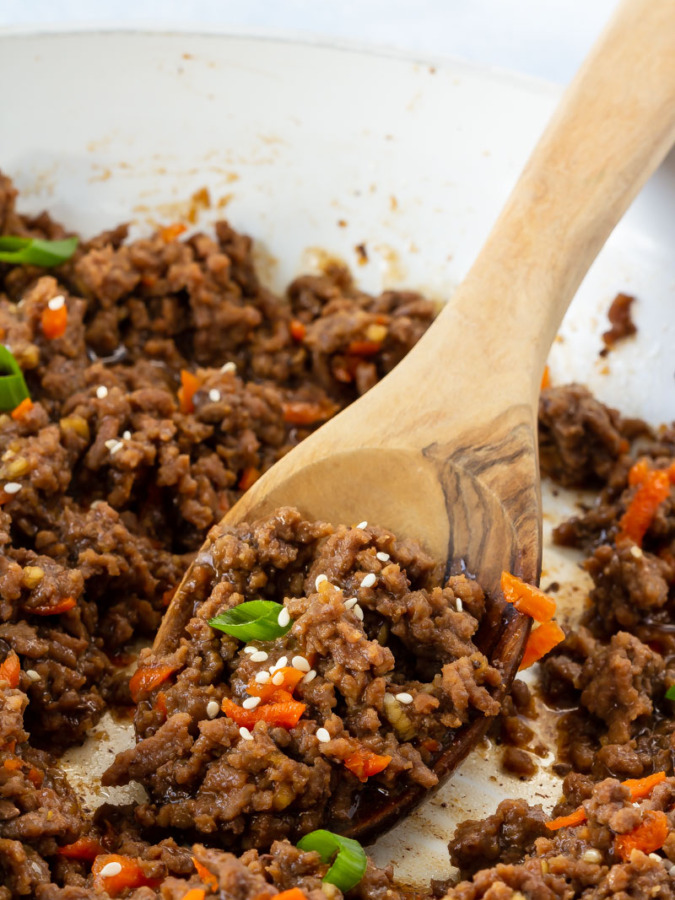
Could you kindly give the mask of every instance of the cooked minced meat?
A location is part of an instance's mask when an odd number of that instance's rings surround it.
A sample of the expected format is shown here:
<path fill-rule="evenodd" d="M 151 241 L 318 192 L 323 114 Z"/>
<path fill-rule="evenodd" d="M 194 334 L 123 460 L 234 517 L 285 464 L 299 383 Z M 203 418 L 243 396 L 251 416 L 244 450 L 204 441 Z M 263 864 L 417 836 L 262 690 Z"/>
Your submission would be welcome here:
<path fill-rule="evenodd" d="M 106 785 L 138 780 L 149 790 L 151 801 L 138 807 L 135 814 L 143 825 L 194 831 L 231 844 L 266 847 L 272 839 L 300 834 L 335 821 L 344 827 L 364 783 L 391 790 L 412 783 L 430 789 L 438 780 L 431 767 L 435 754 L 472 715 L 496 716 L 501 707 L 495 695 L 503 680 L 473 642 L 486 605 L 481 587 L 464 576 L 453 576 L 441 587 L 439 569 L 418 545 L 373 526 L 337 527 L 306 520 L 295 510 L 284 509 L 249 526 L 220 527 L 213 532 L 206 559 L 197 558 L 193 576 L 195 612 L 176 651 L 158 657 L 144 650 L 140 670 L 170 670 L 171 678 L 146 693 L 136 713 L 137 745 L 120 754 L 103 778 Z M 273 600 L 284 605 L 293 624 L 284 637 L 245 645 L 208 625 L 210 618 L 252 599 Z M 273 720 L 249 723 L 244 706 L 253 685 L 281 667 L 294 665 L 308 672 L 293 691 L 294 699 L 306 705 L 306 711 L 293 727 Z M 384 768 L 368 777 L 351 759 L 365 753 L 384 758 Z M 264 703 L 247 713 L 253 719 Z"/>

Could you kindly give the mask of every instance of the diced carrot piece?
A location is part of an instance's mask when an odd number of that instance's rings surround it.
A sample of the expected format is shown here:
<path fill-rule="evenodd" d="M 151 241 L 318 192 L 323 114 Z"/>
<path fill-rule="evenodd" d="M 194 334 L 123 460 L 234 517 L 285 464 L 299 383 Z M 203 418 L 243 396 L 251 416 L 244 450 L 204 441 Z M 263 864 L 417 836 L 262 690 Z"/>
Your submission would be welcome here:
<path fill-rule="evenodd" d="M 16 740 L 12 738 L 2 749 L 10 753 L 14 753 L 16 748 Z"/>
<path fill-rule="evenodd" d="M 52 605 L 47 605 L 29 608 L 26 609 L 26 612 L 30 612 L 30 614 L 42 616 L 62 614 L 70 610 L 76 606 L 76 600 L 71 597 L 66 597 Z"/>
<path fill-rule="evenodd" d="M 175 587 L 166 590 L 162 595 L 161 602 L 163 607 L 165 608 L 169 606 L 172 600 L 177 588 Z"/>
<path fill-rule="evenodd" d="M 382 346 L 382 342 L 367 340 L 357 340 L 350 342 L 347 348 L 347 354 L 364 357 L 372 356 L 378 353 Z"/>
<path fill-rule="evenodd" d="M 170 665 L 160 665 L 153 667 L 145 667 L 137 669 L 131 677 L 129 683 L 129 688 L 132 699 L 136 704 L 139 700 L 141 695 L 150 691 L 157 687 L 169 678 L 178 668 Z"/>
<path fill-rule="evenodd" d="M 23 767 L 23 760 L 16 758 L 12 758 L 4 761 L 3 765 L 6 770 L 11 771 L 17 771 Z"/>
<path fill-rule="evenodd" d="M 580 807 L 570 814 L 556 818 L 551 821 L 546 823 L 546 828 L 552 831 L 565 827 L 573 827 L 582 824 L 587 818 L 586 813 L 583 807 Z"/>
<path fill-rule="evenodd" d="M 376 754 L 364 747 L 361 747 L 344 759 L 344 766 L 358 777 L 360 781 L 365 783 L 368 778 L 382 771 L 388 766 L 391 761 L 392 757 L 387 755 L 380 755 Z"/>
<path fill-rule="evenodd" d="M 632 851 L 636 849 L 648 854 L 661 848 L 669 835 L 669 821 L 665 812 L 656 810 L 648 810 L 644 812 L 643 821 L 639 826 L 629 833 L 617 835 L 614 842 L 615 853 L 627 862 L 630 858 Z"/>
<path fill-rule="evenodd" d="M 290 332 L 293 339 L 298 342 L 301 342 L 304 338 L 306 334 L 306 328 L 304 324 L 300 321 L 296 319 L 293 319 L 290 324 Z"/>
<path fill-rule="evenodd" d="M 627 509 L 621 518 L 619 524 L 619 538 L 626 537 L 634 541 L 640 547 L 644 537 L 660 505 L 670 495 L 670 478 L 668 472 L 664 470 L 652 470 L 647 473 L 633 497 Z"/>
<path fill-rule="evenodd" d="M 219 886 L 217 877 L 193 855 L 192 860 L 199 877 L 210 889 L 212 891 L 216 891 Z"/>
<path fill-rule="evenodd" d="M 168 713 L 166 702 L 166 695 L 164 692 L 160 691 L 157 696 L 155 704 L 155 709 L 162 715 L 166 717 Z"/>
<path fill-rule="evenodd" d="M 238 725 L 251 729 L 259 721 L 264 721 L 273 726 L 290 729 L 296 726 L 307 707 L 306 704 L 293 700 L 263 704 L 252 710 L 245 709 L 236 704 L 228 698 L 224 698 L 222 702 L 222 711 Z"/>
<path fill-rule="evenodd" d="M 632 465 L 628 474 L 628 482 L 629 486 L 637 486 L 642 484 L 649 473 L 649 461 L 645 458 L 641 458 Z"/>
<path fill-rule="evenodd" d="M 290 424 L 301 425 L 311 425 L 321 421 L 325 421 L 333 415 L 334 409 L 323 404 L 310 402 L 295 401 L 283 403 L 283 415 L 284 421 Z"/>
<path fill-rule="evenodd" d="M 150 879 L 146 877 L 137 860 L 117 854 L 101 854 L 94 859 L 92 870 L 94 878 L 94 889 L 100 891 L 106 891 L 111 897 L 115 897 L 126 889 L 133 889 L 144 886 L 156 887 L 161 883 L 161 879 Z M 121 867 L 120 872 L 114 875 L 106 876 L 101 875 L 101 871 L 110 863 L 118 863 Z"/>
<path fill-rule="evenodd" d="M 551 380 L 549 367 L 550 366 L 546 365 L 543 372 L 540 386 L 540 390 L 545 390 L 551 386 Z"/>
<path fill-rule="evenodd" d="M 20 675 L 20 661 L 18 655 L 12 650 L 0 666 L 0 681 L 5 681 L 9 683 L 10 688 L 14 689 L 18 687 Z"/>
<path fill-rule="evenodd" d="M 263 702 L 271 700 L 280 691 L 292 693 L 306 673 L 293 667 L 284 667 L 274 674 L 281 674 L 284 680 L 278 685 L 274 684 L 271 680 L 264 684 L 260 684 L 254 680 L 247 686 L 247 693 L 252 696 L 260 697 Z"/>
<path fill-rule="evenodd" d="M 639 779 L 628 779 L 622 782 L 623 785 L 629 788 L 631 801 L 635 801 L 643 798 L 649 795 L 655 786 L 662 782 L 666 779 L 666 774 L 664 770 Z"/>
<path fill-rule="evenodd" d="M 433 753 L 438 752 L 441 748 L 442 744 L 438 741 L 434 739 L 430 738 L 426 738 L 421 742 L 420 746 L 429 752 Z"/>
<path fill-rule="evenodd" d="M 306 896 L 302 890 L 296 887 L 279 893 L 274 896 L 273 900 L 307 900 Z"/>
<path fill-rule="evenodd" d="M 554 600 L 538 588 L 524 582 L 520 579 L 505 570 L 501 576 L 501 588 L 506 600 L 522 613 L 530 616 L 536 621 L 542 623 L 551 620 L 556 610 L 556 604 Z"/>
<path fill-rule="evenodd" d="M 258 468 L 250 466 L 244 469 L 238 483 L 239 490 L 246 491 L 258 480 L 261 474 Z"/>
<path fill-rule="evenodd" d="M 565 638 L 565 634 L 558 624 L 552 620 L 543 623 L 531 632 L 526 645 L 522 661 L 519 668 L 521 670 L 529 667 L 539 660 L 544 656 Z"/>
<path fill-rule="evenodd" d="M 59 847 L 57 851 L 58 854 L 67 858 L 93 861 L 98 856 L 106 852 L 99 842 L 94 838 L 86 835 L 81 837 L 73 843 Z"/>
<path fill-rule="evenodd" d="M 181 386 L 177 391 L 180 411 L 184 414 L 189 414 L 194 412 L 194 404 L 193 399 L 196 392 L 200 387 L 200 380 L 192 373 L 184 369 L 181 372 Z"/>
<path fill-rule="evenodd" d="M 44 776 L 42 772 L 30 765 L 27 772 L 27 777 L 30 782 L 37 788 L 41 786 L 44 780 Z"/>
<path fill-rule="evenodd" d="M 41 317 L 41 324 L 43 333 L 46 338 L 50 340 L 62 337 L 66 330 L 68 321 L 68 311 L 66 305 L 64 304 L 56 310 L 46 307 L 43 311 Z"/>
<path fill-rule="evenodd" d="M 184 896 L 183 894 L 182 900 L 205 900 L 206 893 L 204 889 L 200 888 L 191 888 Z"/>
<path fill-rule="evenodd" d="M 165 243 L 169 243 L 175 240 L 183 233 L 187 230 L 187 225 L 180 223 L 175 223 L 160 229 L 160 237 Z"/>
<path fill-rule="evenodd" d="M 30 397 L 27 397 L 19 403 L 11 413 L 11 417 L 16 421 L 20 421 L 24 416 L 30 412 L 34 405 Z"/>

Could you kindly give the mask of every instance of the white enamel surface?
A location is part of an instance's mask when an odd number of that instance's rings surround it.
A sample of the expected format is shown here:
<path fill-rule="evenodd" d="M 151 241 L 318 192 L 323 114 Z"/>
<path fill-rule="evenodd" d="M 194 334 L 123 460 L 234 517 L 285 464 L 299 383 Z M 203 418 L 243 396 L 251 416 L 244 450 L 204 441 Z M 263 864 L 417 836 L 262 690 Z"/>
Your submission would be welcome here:
<path fill-rule="evenodd" d="M 448 299 L 473 259 L 558 97 L 559 89 L 454 63 L 422 63 L 391 55 L 243 37 L 112 33 L 104 34 L 0 37 L 0 77 L 18 89 L 5 92 L 0 117 L 0 164 L 22 191 L 21 209 L 36 212 L 46 207 L 70 226 L 89 234 L 127 219 L 137 231 L 187 215 L 192 193 L 208 187 L 213 208 L 197 210 L 200 227 L 220 214 L 257 239 L 264 276 L 274 288 L 332 255 L 346 260 L 362 287 L 375 291 L 391 286 L 417 287 L 437 299 Z M 656 422 L 675 417 L 675 258 L 675 159 L 671 158 L 650 183 L 608 243 L 574 301 L 550 358 L 554 382 L 573 378 L 589 384 L 602 399 Z M 551 807 L 559 787 L 546 773 L 526 784 L 500 774 L 495 754 L 483 747 L 424 809 L 377 844 L 379 862 L 394 860 L 403 879 L 423 883 L 448 874 L 447 841 L 457 820 L 490 812 L 504 796 L 523 795 Z M 92 807 L 113 796 L 92 785 L 109 760 L 112 739 L 118 747 L 131 740 L 129 729 L 106 718 L 86 748 L 68 754 L 68 770 Z M 608 304 L 619 290 L 637 294 L 635 317 L 640 332 L 604 359 L 598 357 Z M 575 556 L 551 552 L 547 546 L 542 581 L 577 579 Z M 545 492 L 546 526 L 575 499 Z M 584 584 L 560 593 L 570 617 L 584 597 Z M 355 246 L 365 243 L 369 262 L 358 266 Z M 447 366 L 471 365 L 471 360 L 452 359 Z"/>

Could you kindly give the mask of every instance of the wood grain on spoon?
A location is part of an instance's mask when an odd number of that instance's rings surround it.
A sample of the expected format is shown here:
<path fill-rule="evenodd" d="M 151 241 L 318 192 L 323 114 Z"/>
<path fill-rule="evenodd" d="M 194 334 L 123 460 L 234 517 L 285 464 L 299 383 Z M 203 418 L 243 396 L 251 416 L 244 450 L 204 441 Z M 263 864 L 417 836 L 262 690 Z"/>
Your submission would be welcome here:
<path fill-rule="evenodd" d="M 474 265 L 435 323 L 399 366 L 365 396 L 323 426 L 264 475 L 224 518 L 227 525 L 253 520 L 278 507 L 292 504 L 308 517 L 349 524 L 367 520 L 419 541 L 438 558 L 468 568 L 488 590 L 497 591 L 500 571 L 506 568 L 535 583 L 540 572 L 541 526 L 536 437 L 537 399 L 544 362 L 565 310 L 587 270 L 624 211 L 675 141 L 675 4 L 670 0 L 625 0 L 572 83 L 523 172 Z M 504 671 L 507 684 L 515 673 L 527 632 L 527 621 L 508 610 L 496 592 L 479 644 Z M 209 563 L 208 540 L 175 595 L 156 638 L 155 649 L 159 654 L 175 647 L 192 612 L 195 566 Z M 366 837 L 391 824 L 421 799 L 423 791 L 412 789 L 355 814 L 351 834 Z M 484 733 L 490 721 L 483 716 L 456 734 L 434 767 L 443 780 Z"/>

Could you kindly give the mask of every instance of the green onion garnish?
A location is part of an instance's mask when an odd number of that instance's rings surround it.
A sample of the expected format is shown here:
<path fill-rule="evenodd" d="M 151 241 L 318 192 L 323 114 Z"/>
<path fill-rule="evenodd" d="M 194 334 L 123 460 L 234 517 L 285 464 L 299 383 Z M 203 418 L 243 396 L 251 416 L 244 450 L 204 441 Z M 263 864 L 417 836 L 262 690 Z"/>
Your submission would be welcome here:
<path fill-rule="evenodd" d="M 4 346 L 0 344 L 0 411 L 13 411 L 22 401 L 30 396 L 22 371 L 13 354 Z"/>
<path fill-rule="evenodd" d="M 296 845 L 302 850 L 319 852 L 322 862 L 326 863 L 335 858 L 333 863 L 324 877 L 322 881 L 334 884 L 344 893 L 350 890 L 361 881 L 367 867 L 367 857 L 361 845 L 355 840 L 344 837 L 326 830 L 316 830 L 304 836 Z"/>
<path fill-rule="evenodd" d="M 55 241 L 39 239 L 24 238 L 13 236 L 0 236 L 0 262 L 19 264 L 29 264 L 44 267 L 49 267 L 61 264 L 69 259 L 73 255 L 78 243 L 78 238 L 74 237 Z"/>
<path fill-rule="evenodd" d="M 283 605 L 272 601 L 255 600 L 240 604 L 209 620 L 209 625 L 245 642 L 256 640 L 265 641 L 270 641 L 286 634 L 292 623 L 280 625 L 278 620 L 280 614 L 284 609 Z"/>
<path fill-rule="evenodd" d="M 675 700 L 675 685 L 670 687 L 667 691 L 665 695 L 666 699 L 671 700 Z"/>

